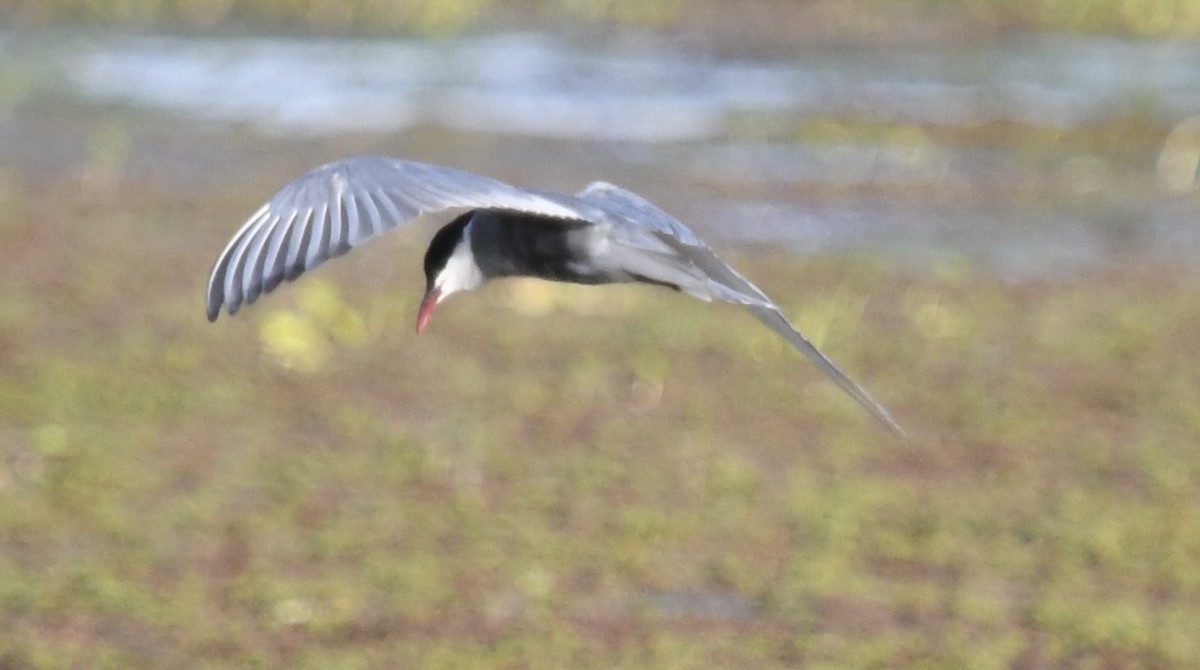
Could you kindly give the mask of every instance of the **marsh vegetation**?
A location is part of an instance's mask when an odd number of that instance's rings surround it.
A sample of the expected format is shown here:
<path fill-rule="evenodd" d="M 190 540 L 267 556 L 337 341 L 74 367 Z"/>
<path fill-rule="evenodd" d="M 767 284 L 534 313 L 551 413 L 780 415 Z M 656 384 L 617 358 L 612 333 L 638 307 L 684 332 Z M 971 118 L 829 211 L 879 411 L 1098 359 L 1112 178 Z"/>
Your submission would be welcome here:
<path fill-rule="evenodd" d="M 41 70 L 14 70 L 14 56 L 0 75 L 0 533 L 0 667 L 763 668 L 786 667 L 1187 667 L 1200 661 L 1200 366 L 1200 284 L 1191 250 L 1195 143 L 1175 108 L 1154 103 L 1056 127 L 1011 118 L 969 125 L 824 113 L 763 125 L 739 116 L 710 141 L 531 136 L 426 122 L 398 129 L 343 129 L 331 134 L 267 133 L 254 121 L 194 116 L 128 99 L 82 97 Z M 722 240 L 724 254 L 784 307 L 795 323 L 893 410 L 912 438 L 900 445 L 776 337 L 740 311 L 651 289 L 566 287 L 511 280 L 447 302 L 423 337 L 412 337 L 424 236 L 396 236 L 327 266 L 231 319 L 205 322 L 202 282 L 228 234 L 278 186 L 321 160 L 369 150 L 476 169 L 515 182 L 566 189 L 597 177 L 644 189 Z M 954 247 L 979 222 L 1011 234 L 1010 256 L 1029 259 L 1046 240 L 1088 240 L 1082 264 L 1045 256 L 1015 273 L 981 249 Z M 914 238 L 890 230 L 839 238 L 839 225 L 902 212 L 943 212 L 941 232 Z M 737 235 L 738 222 L 712 213 L 778 211 L 752 204 L 760 198 L 810 212 Z M 853 146 L 890 147 L 868 179 L 839 179 L 827 169 L 854 159 Z M 36 3 L 55 17 L 95 13 L 104 3 Z M 738 156 L 727 176 L 682 156 Z M 932 162 L 946 146 L 989 160 Z M 1094 203 L 1118 225 L 1091 237 Z M 1088 235 L 1040 238 L 1065 220 Z M 818 221 L 808 237 L 786 227 L 793 220 Z M 124 3 L 111 6 L 181 8 L 201 3 Z M 301 16 L 321 3 L 277 3 Z M 1178 149 L 1177 163 L 1160 168 L 1164 146 Z M 228 1 L 229 17 L 251 11 Z"/>

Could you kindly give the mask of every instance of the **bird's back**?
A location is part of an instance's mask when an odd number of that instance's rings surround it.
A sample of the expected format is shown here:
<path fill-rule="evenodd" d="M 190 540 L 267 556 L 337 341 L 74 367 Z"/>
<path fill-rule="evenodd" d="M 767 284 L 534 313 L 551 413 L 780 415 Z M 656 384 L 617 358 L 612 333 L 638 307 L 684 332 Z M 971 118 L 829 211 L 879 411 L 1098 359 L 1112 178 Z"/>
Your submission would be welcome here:
<path fill-rule="evenodd" d="M 477 263 L 485 276 L 492 278 L 522 276 L 530 276 L 555 281 L 589 284 L 607 283 L 618 280 L 594 265 L 592 256 L 599 232 L 596 224 L 585 221 L 548 220 L 542 217 L 514 212 L 482 210 L 475 212 L 470 228 L 471 247 Z"/>

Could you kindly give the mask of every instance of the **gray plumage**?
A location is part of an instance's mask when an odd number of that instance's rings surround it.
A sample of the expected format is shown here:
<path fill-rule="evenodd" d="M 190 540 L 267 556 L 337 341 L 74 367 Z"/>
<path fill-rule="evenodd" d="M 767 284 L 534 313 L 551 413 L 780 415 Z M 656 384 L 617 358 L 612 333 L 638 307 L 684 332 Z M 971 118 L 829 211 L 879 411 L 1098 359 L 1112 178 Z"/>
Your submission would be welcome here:
<path fill-rule="evenodd" d="M 671 287 L 704 300 L 716 299 L 742 305 L 816 364 L 827 376 L 897 435 L 905 435 L 887 411 L 794 328 L 778 308 L 761 290 L 725 263 L 691 230 L 641 197 L 617 186 L 597 181 L 575 196 L 519 188 L 466 171 L 379 156 L 362 156 L 339 160 L 314 169 L 284 187 L 243 225 L 221 253 L 211 273 L 207 289 L 207 315 L 214 321 L 223 307 L 232 315 L 243 305 L 373 237 L 406 224 L 427 220 L 444 227 L 432 244 L 425 263 L 430 286 L 460 239 L 465 239 L 483 280 L 508 276 L 524 276 L 586 284 L 641 282 Z"/>

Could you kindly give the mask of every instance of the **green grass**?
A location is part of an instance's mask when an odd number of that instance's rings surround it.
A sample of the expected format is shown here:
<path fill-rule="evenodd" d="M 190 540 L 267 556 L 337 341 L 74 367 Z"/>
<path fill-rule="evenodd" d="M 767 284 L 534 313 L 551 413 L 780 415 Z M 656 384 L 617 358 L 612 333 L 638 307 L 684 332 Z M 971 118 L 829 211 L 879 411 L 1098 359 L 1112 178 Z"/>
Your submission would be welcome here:
<path fill-rule="evenodd" d="M 832 33 L 870 39 L 891 36 L 918 29 L 952 28 L 973 35 L 996 35 L 1013 30 L 1117 35 L 1136 38 L 1194 39 L 1200 32 L 1200 10 L 1192 0 L 991 0 L 865 0 L 772 0 L 736 3 L 731 20 L 728 2 L 665 0 L 650 0 L 634 3 L 605 0 L 555 0 L 506 4 L 495 0 L 343 0 L 106 0 L 1 0 L 0 16 L 23 24 L 38 24 L 79 22 L 130 27 L 199 30 L 222 28 L 238 30 L 251 26 L 323 33 L 411 34 L 440 36 L 462 33 L 495 23 L 525 26 L 531 19 L 670 29 L 744 21 L 747 16 L 788 22 L 794 30 L 808 31 L 815 25 Z M 758 34 L 773 29 L 766 25 L 757 27 Z"/>
<path fill-rule="evenodd" d="M 330 266 L 231 319 L 206 324 L 200 294 L 211 259 L 247 205 L 216 200 L 202 211 L 157 193 L 90 194 L 71 183 L 27 184 L 9 174 L 0 211 L 0 498 L 0 667 L 576 668 L 1187 667 L 1200 661 L 1200 370 L 1193 363 L 1200 334 L 1200 283 L 1189 270 L 1135 267 L 1058 283 L 1003 284 L 951 264 L 922 274 L 863 258 L 734 257 L 825 350 L 890 406 L 912 437 L 900 445 L 754 319 L 729 306 L 705 304 L 653 289 L 557 287 L 511 281 L 449 301 L 420 339 L 411 334 L 420 285 L 416 248 L 382 245 Z"/>

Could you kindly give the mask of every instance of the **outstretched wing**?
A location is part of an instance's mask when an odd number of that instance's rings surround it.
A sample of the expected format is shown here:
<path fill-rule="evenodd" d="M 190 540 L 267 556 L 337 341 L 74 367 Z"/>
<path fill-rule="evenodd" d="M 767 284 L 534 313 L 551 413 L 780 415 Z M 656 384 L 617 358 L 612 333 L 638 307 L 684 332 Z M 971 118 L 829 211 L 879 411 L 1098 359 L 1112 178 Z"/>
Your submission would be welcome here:
<path fill-rule="evenodd" d="M 553 198 L 461 170 L 379 156 L 358 156 L 335 161 L 314 169 L 283 187 L 239 229 L 217 259 L 207 285 L 207 316 L 214 321 L 224 306 L 231 315 L 286 280 L 291 280 L 375 236 L 406 224 L 428 219 L 441 225 L 474 208 L 522 212 L 552 219 L 596 220 L 596 212 L 571 198 Z"/>
<path fill-rule="evenodd" d="M 842 389 L 895 434 L 904 439 L 905 433 L 883 406 L 876 401 L 793 326 L 773 301 L 755 285 L 719 258 L 713 250 L 687 227 L 637 194 L 604 182 L 594 182 L 576 196 L 581 200 L 594 205 L 620 220 L 631 233 L 631 237 L 644 253 L 653 255 L 656 267 L 663 268 L 663 276 L 648 278 L 674 283 L 673 278 L 682 274 L 699 279 L 705 283 L 681 288 L 701 298 L 714 298 L 746 306 L 758 319 L 785 339 L 809 359 Z M 673 253 L 663 254 L 660 244 L 670 249 Z"/>

